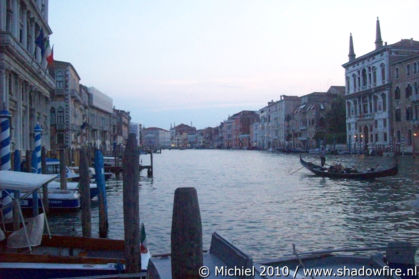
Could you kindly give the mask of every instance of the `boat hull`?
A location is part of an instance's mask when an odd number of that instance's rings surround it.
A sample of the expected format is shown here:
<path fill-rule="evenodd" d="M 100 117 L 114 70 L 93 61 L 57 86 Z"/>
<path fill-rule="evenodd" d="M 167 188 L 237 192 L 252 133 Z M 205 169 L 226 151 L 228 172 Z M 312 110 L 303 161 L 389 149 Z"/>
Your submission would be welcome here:
<path fill-rule="evenodd" d="M 365 180 L 372 179 L 380 177 L 393 176 L 398 173 L 398 167 L 397 165 L 392 168 L 380 171 L 363 172 L 363 173 L 359 172 L 355 173 L 332 172 L 327 171 L 327 169 L 309 162 L 304 161 L 300 155 L 300 163 L 307 169 L 313 173 L 318 176 L 333 178 L 354 179 Z"/>

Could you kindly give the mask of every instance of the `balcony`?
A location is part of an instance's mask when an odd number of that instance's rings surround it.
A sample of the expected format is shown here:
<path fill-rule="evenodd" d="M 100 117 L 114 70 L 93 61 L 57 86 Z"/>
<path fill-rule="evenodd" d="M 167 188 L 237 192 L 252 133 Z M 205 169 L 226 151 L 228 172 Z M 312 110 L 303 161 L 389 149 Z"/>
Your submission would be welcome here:
<path fill-rule="evenodd" d="M 9 53 L 22 63 L 24 64 L 24 68 L 33 72 L 38 78 L 43 80 L 47 83 L 50 88 L 55 88 L 55 83 L 53 79 L 49 74 L 47 70 L 43 68 L 25 48 L 8 32 L 0 31 L 0 46 L 1 52 Z"/>

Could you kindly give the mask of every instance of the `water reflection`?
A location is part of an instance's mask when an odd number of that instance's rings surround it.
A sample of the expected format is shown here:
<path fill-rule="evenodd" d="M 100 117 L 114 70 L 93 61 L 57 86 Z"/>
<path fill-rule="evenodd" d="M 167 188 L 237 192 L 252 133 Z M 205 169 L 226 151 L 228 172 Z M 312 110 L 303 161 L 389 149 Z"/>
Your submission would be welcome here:
<path fill-rule="evenodd" d="M 154 178 L 145 178 L 146 172 L 142 173 L 139 189 L 140 193 L 140 218 L 145 222 L 149 246 L 153 253 L 164 253 L 170 251 L 170 232 L 174 190 L 178 187 L 196 187 L 198 192 L 204 236 L 204 249 L 209 247 L 211 234 L 216 231 L 239 246 L 257 260 L 279 256 L 291 252 L 291 244 L 295 243 L 299 250 L 321 249 L 333 247 L 347 247 L 381 245 L 392 240 L 416 240 L 419 236 L 419 213 L 410 205 L 417 193 L 419 161 L 406 157 L 399 161 L 400 171 L 397 176 L 368 181 L 335 180 L 313 176 L 305 169 L 289 174 L 301 167 L 298 156 L 291 154 L 277 154 L 255 151 L 190 150 L 173 150 L 154 155 Z M 113 238 L 123 238 L 122 181 L 113 181 L 107 185 L 110 231 L 109 236 Z M 374 166 L 385 168 L 393 164 L 392 159 L 380 157 L 333 156 L 328 158 L 327 163 L 337 161 L 347 166 L 355 165 L 358 169 Z M 81 233 L 79 212 L 51 216 L 51 225 L 56 233 Z M 98 224 L 97 203 L 93 203 L 92 220 L 93 231 L 97 236 Z M 319 158 L 307 156 L 307 160 L 318 162 Z"/>

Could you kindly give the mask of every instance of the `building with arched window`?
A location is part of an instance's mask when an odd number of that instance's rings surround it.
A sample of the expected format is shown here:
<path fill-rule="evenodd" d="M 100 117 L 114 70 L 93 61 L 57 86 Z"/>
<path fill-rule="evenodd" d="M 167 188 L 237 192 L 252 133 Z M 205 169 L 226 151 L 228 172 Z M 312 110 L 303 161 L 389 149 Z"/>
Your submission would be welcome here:
<path fill-rule="evenodd" d="M 414 152 L 419 153 L 419 90 L 418 86 L 419 82 L 419 71 L 417 70 L 415 65 L 419 65 L 419 54 L 414 54 L 407 57 L 400 57 L 399 59 L 395 59 L 392 64 L 392 70 L 394 94 L 392 101 L 392 111 L 393 119 L 392 132 L 396 151 L 406 153 L 410 153 Z M 398 75 L 396 75 L 395 69 L 398 69 Z"/>
<path fill-rule="evenodd" d="M 346 90 L 345 94 L 347 113 L 346 111 L 347 134 L 347 140 L 348 148 L 354 151 L 390 150 L 393 146 L 394 133 L 392 128 L 393 118 L 392 96 L 405 96 L 404 87 L 396 88 L 392 83 L 392 79 L 396 76 L 400 75 L 404 68 L 394 65 L 394 61 L 408 57 L 410 55 L 419 53 L 419 42 L 411 40 L 402 40 L 396 43 L 390 45 L 384 44 L 382 40 L 379 20 L 377 18 L 376 27 L 376 34 L 375 49 L 368 53 L 358 57 L 355 56 L 352 34 L 350 35 L 349 50 L 349 61 L 342 65 L 345 69 Z M 410 66 L 413 70 L 410 74 L 414 71 L 414 67 Z"/>

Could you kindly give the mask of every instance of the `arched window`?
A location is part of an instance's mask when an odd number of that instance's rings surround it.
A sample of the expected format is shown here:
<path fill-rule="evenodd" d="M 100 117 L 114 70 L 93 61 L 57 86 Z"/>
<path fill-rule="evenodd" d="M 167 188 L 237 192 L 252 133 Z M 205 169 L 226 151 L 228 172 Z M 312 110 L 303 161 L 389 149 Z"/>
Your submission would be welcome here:
<path fill-rule="evenodd" d="M 381 96 L 382 97 L 383 111 L 386 111 L 386 94 L 383 93 Z"/>
<path fill-rule="evenodd" d="M 362 85 L 364 88 L 367 84 L 367 74 L 365 69 L 363 69 L 362 72 Z"/>
<path fill-rule="evenodd" d="M 386 77 L 385 66 L 383 62 L 380 66 L 381 74 L 382 83 L 383 85 L 386 81 Z"/>
<path fill-rule="evenodd" d="M 346 78 L 346 92 L 347 94 L 350 93 L 350 78 L 348 75 Z"/>
<path fill-rule="evenodd" d="M 50 112 L 50 123 L 51 125 L 55 125 L 56 123 L 56 115 L 55 108 L 53 107 L 51 107 Z"/>
<path fill-rule="evenodd" d="M 400 91 L 399 87 L 396 87 L 395 92 L 394 91 L 395 95 L 394 98 L 398 100 L 399 98 L 400 100 Z"/>
<path fill-rule="evenodd" d="M 416 81 L 414 85 L 414 90 L 415 94 L 418 94 L 418 85 Z"/>
<path fill-rule="evenodd" d="M 412 94 L 412 88 L 410 84 L 409 83 L 405 90 L 405 95 L 406 99 L 410 97 Z"/>
<path fill-rule="evenodd" d="M 373 111 L 376 112 L 377 112 L 378 100 L 378 98 L 375 94 L 373 97 Z"/>
<path fill-rule="evenodd" d="M 376 67 L 374 67 L 372 68 L 373 78 L 373 86 L 376 86 L 377 82 L 377 72 Z"/>
<path fill-rule="evenodd" d="M 356 80 L 356 76 L 354 73 L 352 76 L 353 84 L 353 88 L 354 92 L 357 91 Z"/>

